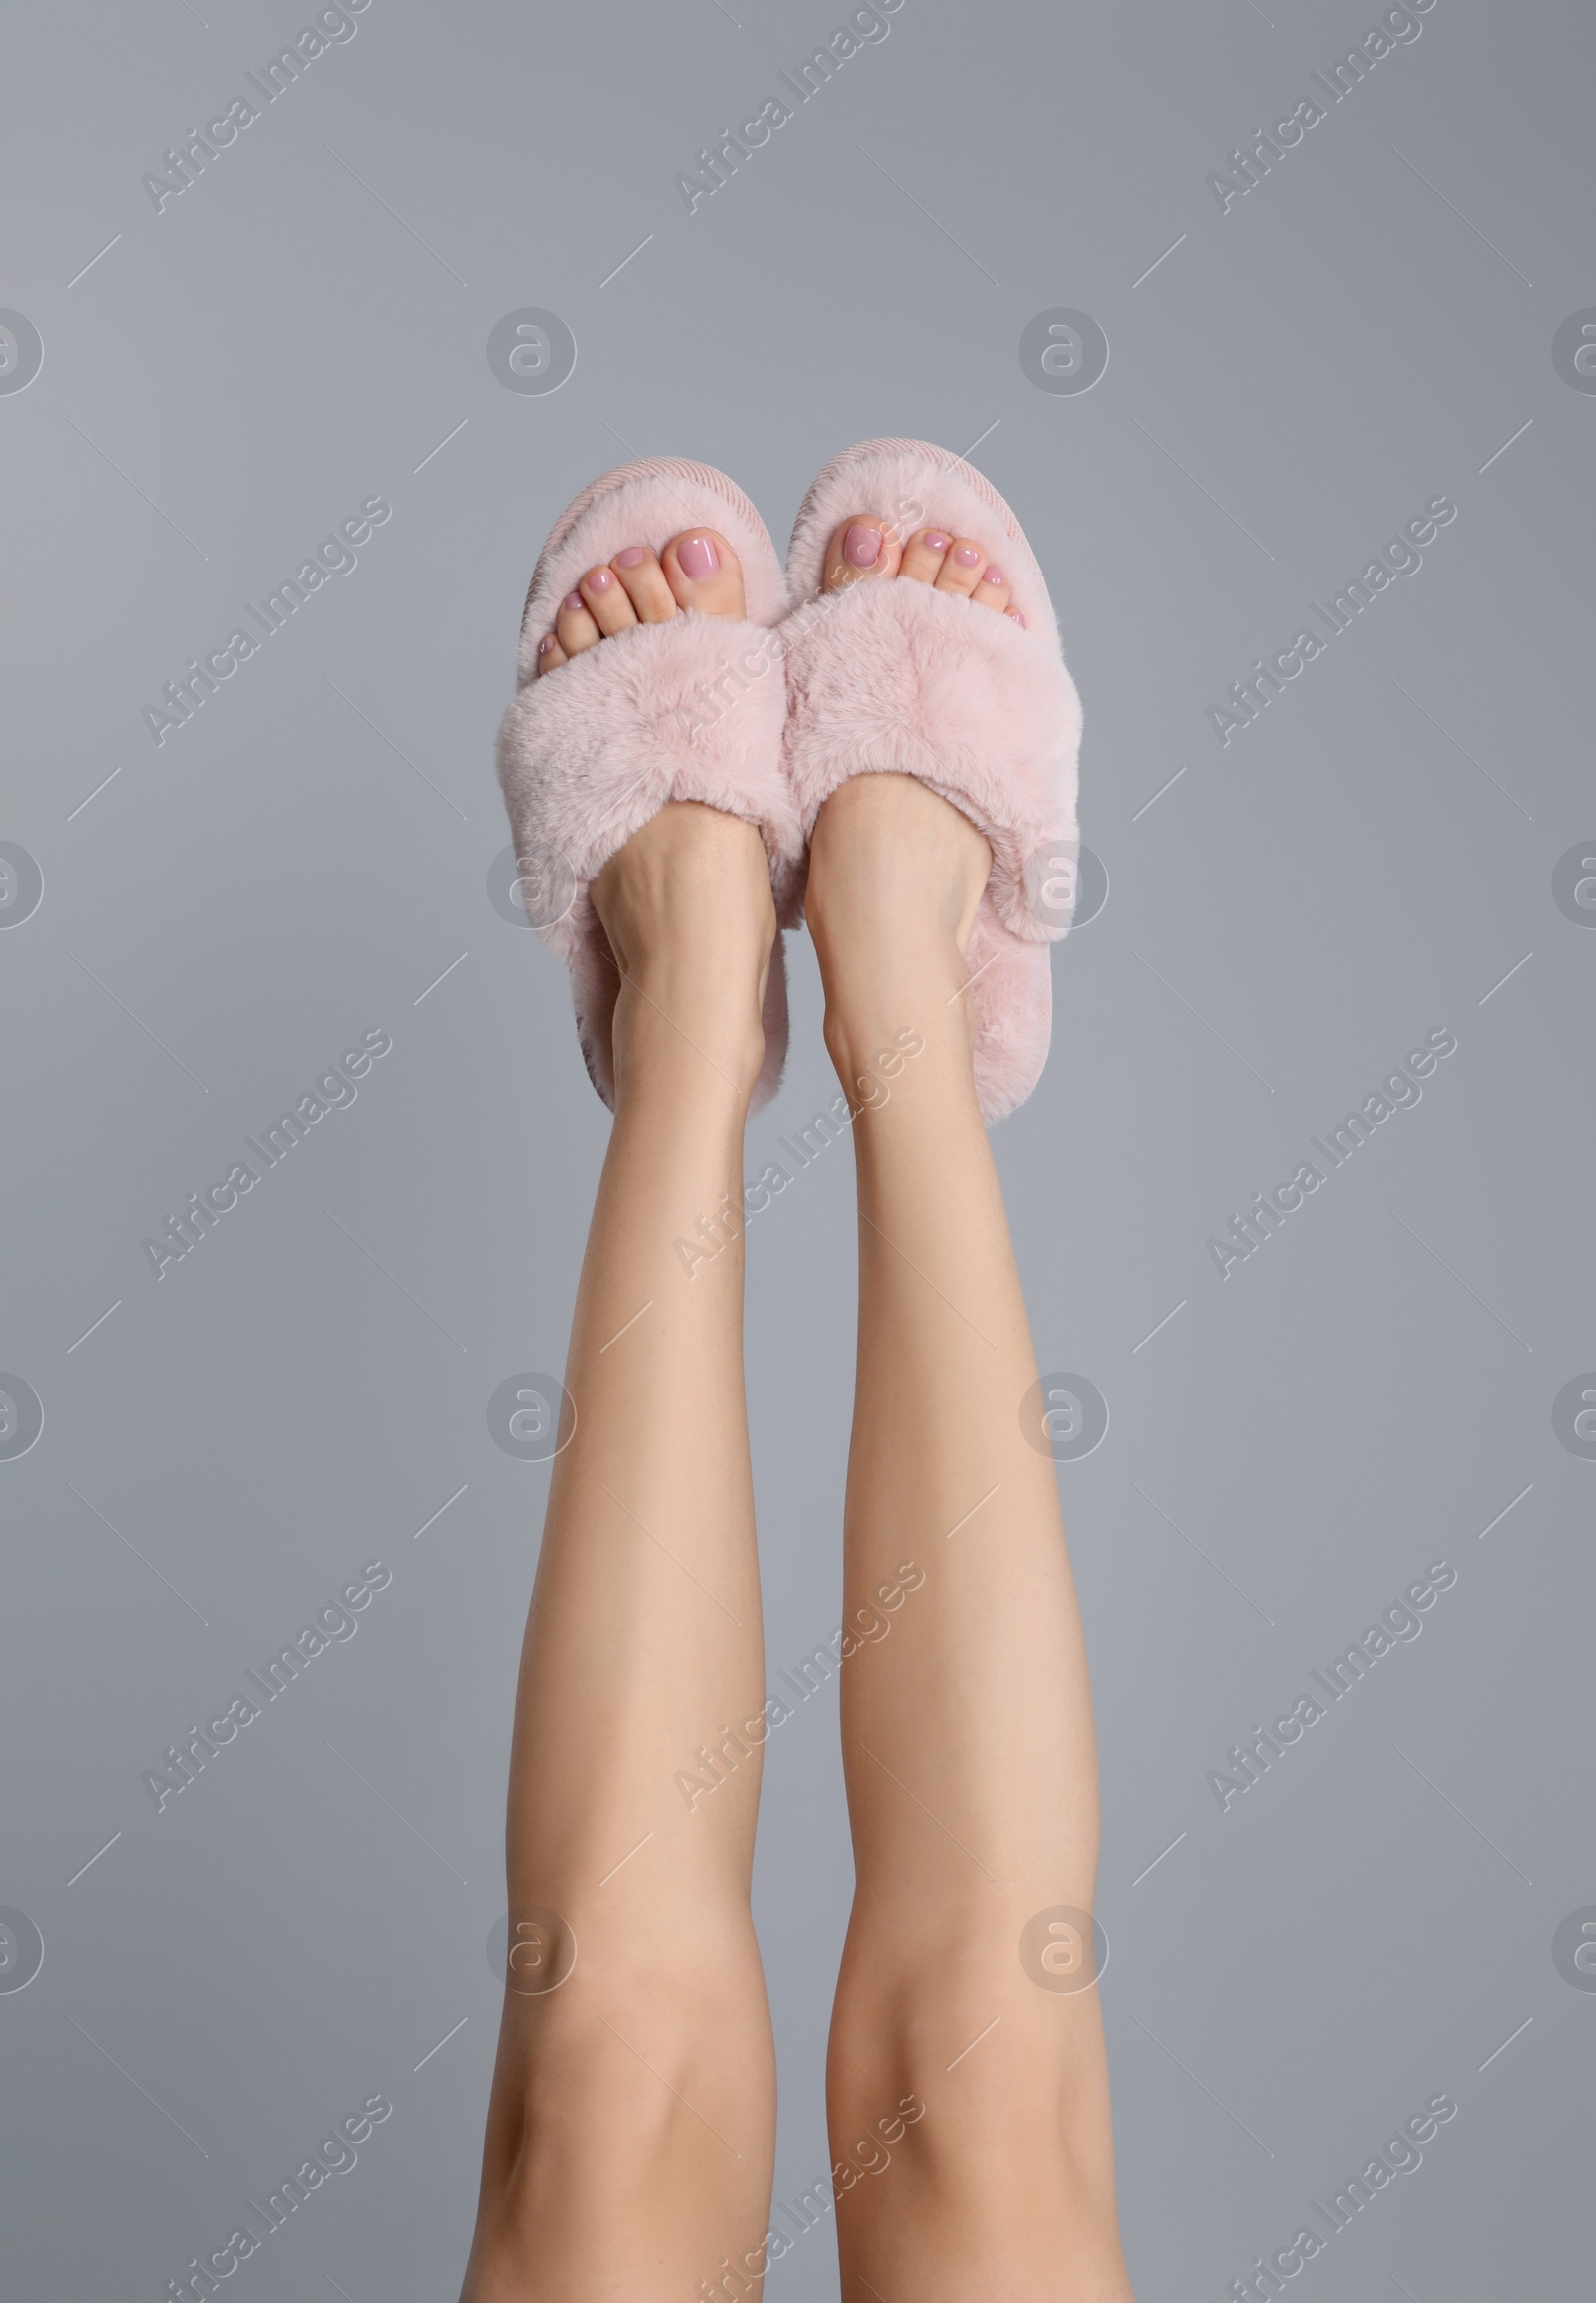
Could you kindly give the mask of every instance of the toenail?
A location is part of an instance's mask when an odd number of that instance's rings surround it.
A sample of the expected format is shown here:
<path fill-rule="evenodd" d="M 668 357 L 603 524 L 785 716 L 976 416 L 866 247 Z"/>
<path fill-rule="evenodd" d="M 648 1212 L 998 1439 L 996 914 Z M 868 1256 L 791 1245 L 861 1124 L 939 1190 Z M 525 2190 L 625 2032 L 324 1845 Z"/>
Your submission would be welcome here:
<path fill-rule="evenodd" d="M 1006 576 L 1000 569 L 990 564 L 985 572 L 982 579 L 990 583 L 1001 585 L 1007 581 Z"/>
<path fill-rule="evenodd" d="M 572 612 L 584 609 L 585 603 L 579 591 L 574 591 L 566 596 L 562 603 L 562 610 Z"/>
<path fill-rule="evenodd" d="M 1015 607 L 1011 606 L 1004 609 L 1005 615 L 1018 623 L 1022 628 L 1026 628 L 1026 620 L 1022 612 Z"/>
<path fill-rule="evenodd" d="M 952 556 L 959 566 L 968 568 L 976 566 L 982 558 L 979 549 L 971 545 L 957 547 Z"/>
<path fill-rule="evenodd" d="M 612 564 L 616 568 L 632 569 L 642 564 L 647 556 L 645 548 L 631 547 L 617 553 Z"/>
<path fill-rule="evenodd" d="M 854 523 L 848 530 L 843 546 L 843 557 L 850 566 L 865 568 L 873 566 L 879 558 L 882 539 L 879 531 L 862 523 Z"/>
<path fill-rule="evenodd" d="M 542 654 L 546 653 L 555 645 L 554 634 L 548 633 L 540 640 L 538 652 Z"/>
<path fill-rule="evenodd" d="M 585 579 L 593 591 L 603 591 L 610 587 L 615 579 L 609 568 L 600 568 L 594 572 Z"/>
<path fill-rule="evenodd" d="M 678 545 L 676 557 L 681 573 L 691 579 L 701 579 L 713 576 L 720 568 L 718 553 L 711 539 L 695 535 Z"/>
<path fill-rule="evenodd" d="M 928 532 L 922 539 L 923 546 L 936 553 L 945 553 L 952 541 L 949 536 L 940 532 Z"/>

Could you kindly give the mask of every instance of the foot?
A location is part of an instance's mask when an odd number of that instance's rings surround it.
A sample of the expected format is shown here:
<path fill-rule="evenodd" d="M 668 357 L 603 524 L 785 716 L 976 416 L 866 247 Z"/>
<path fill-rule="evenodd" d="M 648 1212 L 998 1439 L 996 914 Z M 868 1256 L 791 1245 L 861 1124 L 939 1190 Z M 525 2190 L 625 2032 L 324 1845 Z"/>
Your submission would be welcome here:
<path fill-rule="evenodd" d="M 988 560 L 980 545 L 933 527 L 917 530 L 901 545 L 892 523 L 881 515 L 859 514 L 840 524 L 826 550 L 822 589 L 829 592 L 859 581 L 899 578 L 931 585 L 934 589 L 967 599 L 983 609 L 1003 613 L 1023 627 L 1025 618 L 1010 602 L 1009 584 L 1001 567 Z"/>
<path fill-rule="evenodd" d="M 735 552 L 718 532 L 697 527 L 671 538 L 660 554 L 640 544 L 618 551 L 610 562 L 589 570 L 560 606 L 553 629 L 540 639 L 536 667 L 542 677 L 599 642 L 638 625 L 668 622 L 683 610 L 737 620 L 745 614 L 743 579 Z"/>
<path fill-rule="evenodd" d="M 805 913 L 819 960 L 825 997 L 825 1039 L 850 1100 L 872 1101 L 868 1083 L 881 1055 L 907 1032 L 937 1047 L 968 1076 L 975 1037 L 966 949 L 992 866 L 991 846 L 965 815 L 915 778 L 874 771 L 851 778 L 820 809 L 812 840 Z"/>
<path fill-rule="evenodd" d="M 766 1053 L 762 1012 L 776 923 L 765 848 L 759 829 L 741 818 L 696 802 L 670 803 L 617 851 L 591 884 L 590 894 L 622 979 L 612 1027 L 617 1111 L 640 1086 L 668 1080 L 671 1091 L 747 1105 Z"/>

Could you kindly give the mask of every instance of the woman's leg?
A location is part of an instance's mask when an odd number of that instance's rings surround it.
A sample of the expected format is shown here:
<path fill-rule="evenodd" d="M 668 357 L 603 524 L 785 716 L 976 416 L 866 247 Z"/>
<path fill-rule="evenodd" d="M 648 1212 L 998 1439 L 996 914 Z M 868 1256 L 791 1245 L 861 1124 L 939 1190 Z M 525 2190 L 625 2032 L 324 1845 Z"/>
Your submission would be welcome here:
<path fill-rule="evenodd" d="M 974 1091 L 963 948 L 991 862 L 987 844 L 958 811 L 909 778 L 869 773 L 842 787 L 820 812 L 807 903 L 825 985 L 827 1042 L 852 1102 L 872 1103 L 855 1125 L 860 1227 L 860 1347 L 846 1510 L 845 1619 L 858 1641 L 843 1670 L 842 1727 L 858 1883 L 832 2020 L 828 2090 L 845 2303 L 977 2303 L 992 2295 L 1130 2303 L 1115 2214 L 1106 2057 L 1097 1991 L 1073 1988 L 1091 1955 L 1067 1921 L 1047 1932 L 1056 1907 L 1091 1910 L 1097 1849 L 1095 1756 L 1086 1664 L 1051 1462 L 1026 1441 L 1020 1408 L 1037 1372 L 1000 1193 Z"/>
<path fill-rule="evenodd" d="M 567 1377 L 578 1420 L 554 1473 L 519 1688 L 511 1770 L 508 1851 L 513 1948 L 465 2303 L 683 2303 L 729 2259 L 752 2294 L 763 2265 L 774 2133 L 774 2070 L 765 1987 L 748 1905 L 765 1701 L 764 1658 L 742 1367 L 743 1241 L 718 1212 L 741 1207 L 744 1120 L 763 1051 L 761 999 L 775 926 L 761 836 L 746 823 L 700 806 L 670 806 L 612 859 L 593 891 L 623 977 L 615 1018 L 616 1114 L 582 1273 Z M 689 1804 L 675 1777 L 700 1773 L 699 1748 L 721 1744 L 718 1788 Z"/>

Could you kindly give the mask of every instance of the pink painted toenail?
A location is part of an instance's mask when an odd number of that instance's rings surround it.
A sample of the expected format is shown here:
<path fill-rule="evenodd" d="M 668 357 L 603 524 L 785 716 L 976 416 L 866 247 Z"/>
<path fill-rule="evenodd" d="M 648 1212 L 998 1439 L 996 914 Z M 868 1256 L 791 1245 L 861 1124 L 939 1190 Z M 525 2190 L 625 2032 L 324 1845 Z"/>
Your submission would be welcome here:
<path fill-rule="evenodd" d="M 678 545 L 676 557 L 681 574 L 694 580 L 706 578 L 718 572 L 720 565 L 718 554 L 711 538 L 694 535 Z"/>
<path fill-rule="evenodd" d="M 977 565 L 982 557 L 979 549 L 971 545 L 957 547 L 953 554 L 954 562 L 961 567 L 969 568 Z"/>
<path fill-rule="evenodd" d="M 634 547 L 625 549 L 615 555 L 612 565 L 616 568 L 632 569 L 640 565 L 645 561 L 647 554 L 644 548 Z"/>
<path fill-rule="evenodd" d="M 843 546 L 843 557 L 848 564 L 857 568 L 867 568 L 875 565 L 880 555 L 882 539 L 879 530 L 855 522 L 848 530 Z"/>
<path fill-rule="evenodd" d="M 1000 569 L 995 566 L 989 565 L 985 572 L 982 579 L 990 583 L 1001 585 L 1007 581 L 1006 576 Z"/>
<path fill-rule="evenodd" d="M 927 549 L 937 553 L 945 553 L 952 540 L 948 535 L 940 532 L 928 532 L 922 539 L 922 543 Z"/>
<path fill-rule="evenodd" d="M 554 634 L 545 634 L 539 643 L 539 654 L 547 653 L 555 644 Z"/>
<path fill-rule="evenodd" d="M 612 586 L 615 579 L 609 568 L 600 568 L 593 572 L 585 580 L 593 591 L 601 592 Z"/>
<path fill-rule="evenodd" d="M 1026 620 L 1022 612 L 1015 607 L 1011 606 L 1004 609 L 1005 615 L 1019 624 L 1022 628 L 1026 628 Z"/>

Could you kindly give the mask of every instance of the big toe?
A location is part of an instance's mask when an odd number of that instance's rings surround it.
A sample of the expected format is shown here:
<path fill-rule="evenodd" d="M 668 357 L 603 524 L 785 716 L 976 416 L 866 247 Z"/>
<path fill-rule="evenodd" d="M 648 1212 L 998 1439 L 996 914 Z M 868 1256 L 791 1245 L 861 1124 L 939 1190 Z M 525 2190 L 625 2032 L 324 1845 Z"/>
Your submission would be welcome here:
<path fill-rule="evenodd" d="M 827 545 L 822 588 L 829 592 L 864 579 L 897 575 L 902 553 L 891 523 L 885 517 L 865 514 L 853 516 L 838 527 Z"/>
<path fill-rule="evenodd" d="M 670 590 L 680 607 L 706 615 L 734 619 L 745 616 L 744 582 L 738 559 L 723 535 L 706 528 L 694 528 L 671 538 L 659 559 Z"/>

